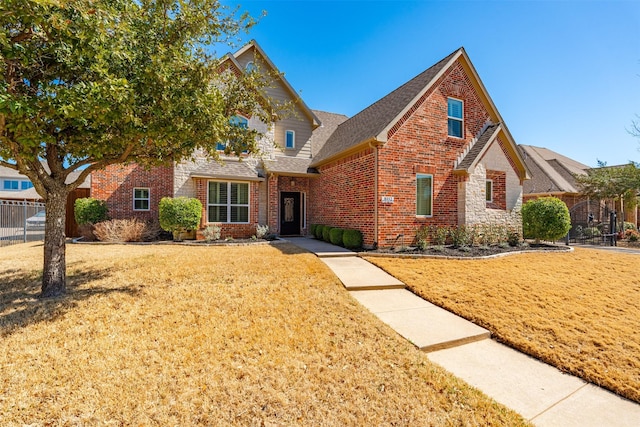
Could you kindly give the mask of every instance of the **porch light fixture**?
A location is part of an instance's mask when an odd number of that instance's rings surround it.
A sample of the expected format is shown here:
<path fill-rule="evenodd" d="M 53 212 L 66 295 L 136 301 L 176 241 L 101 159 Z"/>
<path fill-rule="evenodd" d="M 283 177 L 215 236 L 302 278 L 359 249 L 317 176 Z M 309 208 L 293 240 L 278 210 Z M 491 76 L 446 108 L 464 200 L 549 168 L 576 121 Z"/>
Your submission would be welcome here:
<path fill-rule="evenodd" d="M 290 184 L 292 187 L 295 186 L 295 180 L 292 179 L 290 183 Z"/>

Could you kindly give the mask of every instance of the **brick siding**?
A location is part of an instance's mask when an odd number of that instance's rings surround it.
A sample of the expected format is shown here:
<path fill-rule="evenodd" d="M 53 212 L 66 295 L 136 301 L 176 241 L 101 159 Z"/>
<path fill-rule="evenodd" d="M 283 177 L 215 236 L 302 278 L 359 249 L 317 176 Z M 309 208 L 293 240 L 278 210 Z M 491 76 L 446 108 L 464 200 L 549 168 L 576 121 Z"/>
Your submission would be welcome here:
<path fill-rule="evenodd" d="M 365 245 L 371 245 L 377 240 L 374 233 L 375 217 L 375 156 L 373 147 L 320 167 L 321 176 L 311 180 L 310 185 L 309 210 L 310 216 L 309 220 L 311 224 L 321 224 L 339 227 L 359 229 L 363 234 Z"/>
<path fill-rule="evenodd" d="M 128 165 L 111 165 L 102 170 L 92 173 L 91 186 L 91 197 L 106 201 L 109 211 L 109 216 L 114 219 L 123 219 L 136 218 L 145 220 L 150 219 L 158 220 L 158 207 L 161 197 L 173 197 L 173 165 L 158 166 L 147 169 L 137 164 Z M 150 188 L 150 211 L 137 211 L 133 209 L 133 194 L 134 188 Z"/>
<path fill-rule="evenodd" d="M 203 209 L 200 230 L 197 231 L 196 238 L 200 240 L 205 238 L 201 231 L 209 225 L 218 225 L 221 229 L 221 239 L 230 238 L 239 239 L 249 238 L 256 234 L 256 224 L 258 224 L 259 183 L 254 181 L 249 182 L 249 223 L 230 223 L 208 222 L 208 211 L 207 207 L 208 199 L 208 183 L 210 180 L 206 179 L 194 178 L 196 191 L 195 197 L 202 203 Z M 223 180 L 215 180 L 223 182 Z"/>

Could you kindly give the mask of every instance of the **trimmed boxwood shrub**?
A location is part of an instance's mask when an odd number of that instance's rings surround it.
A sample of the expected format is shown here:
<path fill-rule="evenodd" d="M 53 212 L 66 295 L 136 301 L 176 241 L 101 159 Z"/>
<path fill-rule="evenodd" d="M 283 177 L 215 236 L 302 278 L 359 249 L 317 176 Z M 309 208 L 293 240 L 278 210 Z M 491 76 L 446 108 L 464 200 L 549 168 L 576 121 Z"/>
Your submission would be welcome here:
<path fill-rule="evenodd" d="M 108 219 L 108 209 L 105 201 L 92 198 L 80 198 L 75 200 L 74 205 L 74 216 L 78 225 L 94 224 Z"/>
<path fill-rule="evenodd" d="M 346 229 L 343 233 L 343 242 L 345 247 L 351 249 L 356 249 L 362 247 L 363 239 L 363 235 L 359 230 L 351 229 Z"/>
<path fill-rule="evenodd" d="M 316 238 L 317 239 L 321 240 L 323 235 L 323 230 L 325 226 L 320 224 L 317 224 L 315 228 L 314 235 Z"/>
<path fill-rule="evenodd" d="M 566 204 L 560 199 L 553 197 L 544 197 L 531 200 L 524 204 L 521 211 L 523 224 L 523 233 L 525 238 L 534 238 L 537 244 L 541 240 L 555 241 L 561 238 L 567 234 L 571 228 L 571 220 L 569 211 Z"/>
<path fill-rule="evenodd" d="M 333 227 L 327 226 L 326 225 L 323 229 L 322 234 L 322 239 L 326 242 L 330 242 L 330 231 L 331 231 Z"/>
<path fill-rule="evenodd" d="M 195 198 L 179 197 L 175 198 L 163 197 L 159 204 L 159 221 L 162 229 L 173 233 L 174 240 L 178 240 L 181 232 L 197 229 L 200 223 L 202 212 L 202 206 L 201 201 Z"/>
<path fill-rule="evenodd" d="M 330 242 L 335 245 L 341 246 L 345 245 L 343 243 L 343 237 L 344 229 L 340 228 L 332 228 L 329 234 L 330 234 Z"/>
<path fill-rule="evenodd" d="M 315 236 L 315 230 L 317 226 L 316 224 L 311 224 L 309 228 L 309 234 Z"/>

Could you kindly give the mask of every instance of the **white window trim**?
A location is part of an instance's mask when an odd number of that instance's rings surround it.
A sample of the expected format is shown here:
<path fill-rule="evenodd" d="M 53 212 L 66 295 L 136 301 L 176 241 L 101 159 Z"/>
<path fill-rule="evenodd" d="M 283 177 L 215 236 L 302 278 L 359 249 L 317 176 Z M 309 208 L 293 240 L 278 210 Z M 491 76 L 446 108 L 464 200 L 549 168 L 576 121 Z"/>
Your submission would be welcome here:
<path fill-rule="evenodd" d="M 415 191 L 416 199 L 414 212 L 416 217 L 421 218 L 429 218 L 433 217 L 434 205 L 433 203 L 434 199 L 433 187 L 434 183 L 434 178 L 432 174 L 418 173 L 416 174 Z M 429 215 L 422 215 L 417 213 L 418 207 L 418 179 L 428 177 L 430 178 L 431 188 L 430 213 Z"/>
<path fill-rule="evenodd" d="M 295 149 L 295 131 L 293 130 L 285 130 L 285 135 L 284 148 L 288 150 Z M 291 147 L 287 147 L 287 136 L 290 132 L 292 135 L 292 140 L 293 144 Z"/>
<path fill-rule="evenodd" d="M 151 209 L 151 192 L 149 187 L 134 187 L 133 190 L 133 201 L 132 199 L 133 206 L 133 210 L 136 211 L 150 211 Z M 136 201 L 138 201 L 139 200 L 146 200 L 148 205 L 148 209 L 142 209 L 136 208 Z M 136 198 L 136 190 L 145 190 L 147 191 L 148 197 L 144 198 Z"/>
<path fill-rule="evenodd" d="M 251 220 L 251 183 L 247 181 L 236 181 L 214 180 L 207 180 L 207 203 L 206 207 L 207 223 L 220 224 L 249 224 Z M 226 183 L 227 185 L 227 203 L 221 204 L 210 203 L 209 198 L 209 184 L 213 182 Z M 248 204 L 231 204 L 231 183 L 240 184 L 244 184 L 248 185 Z M 209 206 L 227 206 L 227 222 L 211 221 L 209 217 Z M 231 206 L 240 207 L 247 207 L 248 209 L 247 222 L 231 222 Z"/>
<path fill-rule="evenodd" d="M 447 97 L 447 100 L 451 99 L 462 103 L 462 118 L 454 117 L 449 115 L 448 108 L 448 104 L 447 107 L 447 121 L 450 119 L 458 121 L 461 123 L 461 136 L 450 135 L 447 130 L 447 136 L 453 138 L 464 139 L 464 132 L 465 134 L 464 127 L 465 106 L 463 100 L 451 97 Z M 447 125 L 447 129 L 448 129 L 448 123 Z"/>
<path fill-rule="evenodd" d="M 493 187 L 493 180 L 489 179 L 486 179 L 485 182 L 485 199 L 487 203 L 492 203 L 493 201 L 493 192 L 494 194 Z M 490 194 L 488 195 L 486 194 L 487 184 L 490 184 Z"/>

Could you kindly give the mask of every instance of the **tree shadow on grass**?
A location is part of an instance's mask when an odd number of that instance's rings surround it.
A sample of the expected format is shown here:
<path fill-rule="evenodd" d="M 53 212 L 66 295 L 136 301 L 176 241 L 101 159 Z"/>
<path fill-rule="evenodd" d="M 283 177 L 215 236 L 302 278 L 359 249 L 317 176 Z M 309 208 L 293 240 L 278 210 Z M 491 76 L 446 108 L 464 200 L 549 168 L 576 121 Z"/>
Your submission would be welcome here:
<path fill-rule="evenodd" d="M 107 269 L 99 270 L 82 270 L 67 276 L 67 291 L 65 295 L 53 298 L 40 298 L 42 277 L 40 272 L 27 272 L 23 270 L 14 269 L 0 273 L 0 337 L 9 335 L 24 327 L 44 321 L 52 321 L 76 307 L 78 302 L 99 296 L 115 293 L 124 293 L 133 296 L 139 294 L 139 288 L 134 286 L 124 287 L 107 287 L 94 283 L 109 276 L 111 272 Z"/>

